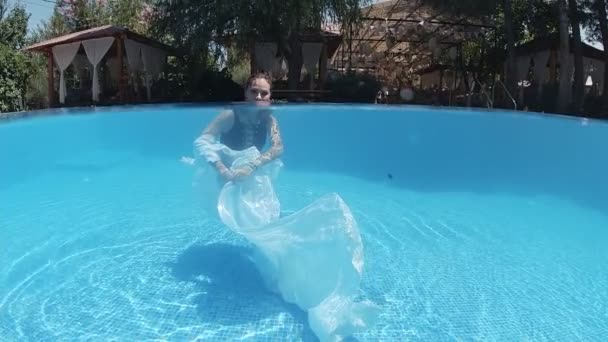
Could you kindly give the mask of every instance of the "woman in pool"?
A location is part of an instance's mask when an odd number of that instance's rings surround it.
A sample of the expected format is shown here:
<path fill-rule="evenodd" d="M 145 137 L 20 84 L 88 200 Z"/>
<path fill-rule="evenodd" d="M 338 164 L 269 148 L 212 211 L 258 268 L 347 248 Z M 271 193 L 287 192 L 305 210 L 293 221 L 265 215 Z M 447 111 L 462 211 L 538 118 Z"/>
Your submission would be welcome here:
<path fill-rule="evenodd" d="M 200 139 L 207 143 L 214 143 L 218 141 L 232 150 L 241 151 L 254 146 L 261 152 L 260 157 L 243 167 L 238 169 L 233 172 L 219 159 L 208 160 L 226 181 L 238 180 L 248 176 L 256 169 L 278 158 L 283 153 L 283 145 L 277 120 L 268 109 L 259 108 L 270 104 L 271 96 L 271 80 L 265 74 L 258 74 L 251 77 L 246 84 L 245 95 L 245 101 L 256 104 L 254 108 L 246 107 L 242 109 L 228 110 L 222 112 L 205 128 Z M 271 146 L 267 151 L 263 152 L 263 148 L 266 144 L 268 138 L 270 138 Z"/>

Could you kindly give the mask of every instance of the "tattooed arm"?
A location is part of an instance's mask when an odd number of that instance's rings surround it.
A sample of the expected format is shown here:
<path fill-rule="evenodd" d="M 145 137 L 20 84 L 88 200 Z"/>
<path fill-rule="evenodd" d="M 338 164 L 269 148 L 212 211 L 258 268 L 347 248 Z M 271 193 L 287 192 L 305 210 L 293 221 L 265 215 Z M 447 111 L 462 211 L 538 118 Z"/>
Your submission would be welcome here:
<path fill-rule="evenodd" d="M 274 116 L 270 115 L 268 122 L 268 130 L 270 133 L 271 146 L 269 150 L 263 153 L 254 163 L 256 167 L 264 165 L 278 158 L 282 155 L 283 151 L 283 145 L 280 131 L 278 123 Z"/>
<path fill-rule="evenodd" d="M 204 129 L 200 137 L 195 142 L 199 153 L 204 156 L 207 161 L 208 162 L 213 165 L 224 178 L 228 179 L 232 178 L 230 170 L 224 165 L 220 157 L 213 150 L 210 146 L 216 143 L 222 133 L 228 131 L 232 126 L 236 117 L 232 111 L 223 111 Z"/>

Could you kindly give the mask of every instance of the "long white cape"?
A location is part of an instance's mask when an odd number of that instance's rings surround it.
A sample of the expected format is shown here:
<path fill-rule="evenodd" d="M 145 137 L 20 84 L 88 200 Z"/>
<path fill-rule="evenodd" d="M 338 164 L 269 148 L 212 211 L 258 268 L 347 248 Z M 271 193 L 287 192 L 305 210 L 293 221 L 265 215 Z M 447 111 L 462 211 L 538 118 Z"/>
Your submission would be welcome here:
<path fill-rule="evenodd" d="M 242 235 L 257 247 L 254 262 L 270 289 L 280 294 L 286 302 L 293 303 L 308 312 L 309 326 L 321 341 L 338 341 L 374 324 L 379 313 L 379 307 L 368 301 L 355 302 L 355 298 L 359 293 L 360 283 L 364 264 L 363 247 L 357 223 L 348 207 L 339 195 L 334 193 L 326 195 L 304 208 L 286 217 L 280 217 L 280 204 L 273 187 L 273 182 L 282 167 L 282 163 L 279 159 L 262 167 L 243 181 L 229 182 L 220 187 L 207 161 L 221 159 L 232 171 L 256 158 L 261 154 L 255 147 L 242 151 L 234 151 L 221 144 L 198 143 L 196 151 L 203 167 L 202 175 L 206 180 L 208 195 L 215 193 L 217 200 L 217 213 L 224 224 L 237 233 Z"/>

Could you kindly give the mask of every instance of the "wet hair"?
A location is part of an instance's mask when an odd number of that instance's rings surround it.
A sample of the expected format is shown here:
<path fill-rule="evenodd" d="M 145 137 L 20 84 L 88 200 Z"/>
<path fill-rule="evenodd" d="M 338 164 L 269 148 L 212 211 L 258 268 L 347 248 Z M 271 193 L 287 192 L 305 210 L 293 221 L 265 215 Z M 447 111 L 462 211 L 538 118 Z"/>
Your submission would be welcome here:
<path fill-rule="evenodd" d="M 246 89 L 250 87 L 253 83 L 256 80 L 261 78 L 262 79 L 266 80 L 270 86 L 271 89 L 272 87 L 272 80 L 270 76 L 268 74 L 264 73 L 259 73 L 252 75 L 247 81 L 245 87 Z"/>

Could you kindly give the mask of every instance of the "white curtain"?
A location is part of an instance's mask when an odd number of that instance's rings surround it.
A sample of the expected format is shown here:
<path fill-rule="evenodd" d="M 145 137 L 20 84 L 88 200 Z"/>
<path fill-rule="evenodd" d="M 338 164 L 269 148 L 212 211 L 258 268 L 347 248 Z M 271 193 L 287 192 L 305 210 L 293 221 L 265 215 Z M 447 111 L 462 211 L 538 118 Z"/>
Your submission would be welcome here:
<path fill-rule="evenodd" d="M 594 63 L 594 69 L 591 75 L 593 80 L 594 84 L 597 83 L 599 89 L 597 90 L 601 93 L 603 90 L 603 85 L 606 80 L 604 80 L 605 63 L 604 62 L 599 60 L 595 60 Z"/>
<path fill-rule="evenodd" d="M 138 70 L 141 60 L 141 44 L 135 41 L 129 39 L 125 39 L 124 42 L 128 63 L 128 67 L 129 71 L 134 72 Z"/>
<path fill-rule="evenodd" d="M 596 80 L 593 76 L 593 71 L 595 68 L 595 64 L 596 64 L 593 59 L 585 57 L 583 57 L 583 81 L 586 87 L 590 77 L 591 77 L 592 83 L 591 85 L 595 84 Z"/>
<path fill-rule="evenodd" d="M 546 82 L 546 78 L 548 73 L 548 69 L 547 65 L 550 52 L 548 51 L 541 51 L 534 56 L 534 70 L 533 70 L 536 81 L 541 85 Z"/>
<path fill-rule="evenodd" d="M 277 45 L 274 43 L 255 43 L 255 60 L 257 67 L 261 69 L 265 72 L 270 73 L 273 71 L 273 67 L 275 63 L 275 58 L 277 51 Z"/>
<path fill-rule="evenodd" d="M 72 62 L 80 46 L 80 42 L 76 42 L 74 43 L 54 46 L 52 49 L 53 55 L 57 65 L 60 71 L 60 89 L 59 100 L 62 105 L 65 102 L 66 90 L 64 75 L 64 72 L 67 68 Z"/>
<path fill-rule="evenodd" d="M 85 49 L 87 56 L 93 67 L 93 76 L 92 97 L 93 101 L 99 101 L 99 95 L 100 91 L 99 87 L 97 66 L 102 59 L 110 48 L 115 38 L 111 37 L 105 37 L 103 38 L 94 39 L 83 41 L 82 43 Z"/>
<path fill-rule="evenodd" d="M 278 79 L 282 79 L 287 73 L 288 72 L 288 68 L 285 59 L 281 56 L 282 57 L 275 58 L 275 60 L 272 72 L 273 76 Z"/>
<path fill-rule="evenodd" d="M 153 81 L 161 74 L 162 70 L 166 57 L 166 52 L 160 49 L 145 45 L 141 45 L 141 54 L 146 76 L 146 80 L 147 96 L 149 102 L 151 99 L 151 89 Z"/>
<path fill-rule="evenodd" d="M 528 79 L 528 73 L 530 65 L 530 60 L 531 60 L 530 56 L 526 55 L 527 56 L 521 56 L 516 58 L 516 64 L 517 72 L 516 74 L 517 78 L 517 82 L 520 82 Z"/>
<path fill-rule="evenodd" d="M 547 66 L 550 53 L 549 51 L 542 51 L 537 53 L 534 57 L 534 68 L 533 70 L 535 79 L 537 83 L 537 90 L 538 94 L 542 94 L 543 85 L 547 80 L 548 70 L 548 66 Z"/>
<path fill-rule="evenodd" d="M 136 74 L 140 67 L 141 63 L 141 44 L 135 41 L 129 39 L 125 39 L 124 42 L 127 59 L 128 64 L 129 78 L 133 80 L 133 75 Z M 136 82 L 132 82 L 135 89 L 137 86 Z"/>
<path fill-rule="evenodd" d="M 303 62 L 309 74 L 314 75 L 320 58 L 322 47 L 323 49 L 323 43 L 303 43 L 302 50 L 303 58 Z"/>
<path fill-rule="evenodd" d="M 568 64 L 566 65 L 567 69 L 565 69 L 567 73 L 568 77 L 567 81 L 570 83 L 573 83 L 574 79 L 574 73 L 575 65 L 574 58 L 574 54 L 569 54 L 568 59 Z"/>
<path fill-rule="evenodd" d="M 569 54 L 565 62 L 561 60 L 558 52 L 559 70 L 559 78 L 565 77 L 568 84 L 566 95 L 565 94 L 566 98 L 563 103 L 570 103 L 572 96 L 572 87 L 574 75 L 574 54 Z"/>

